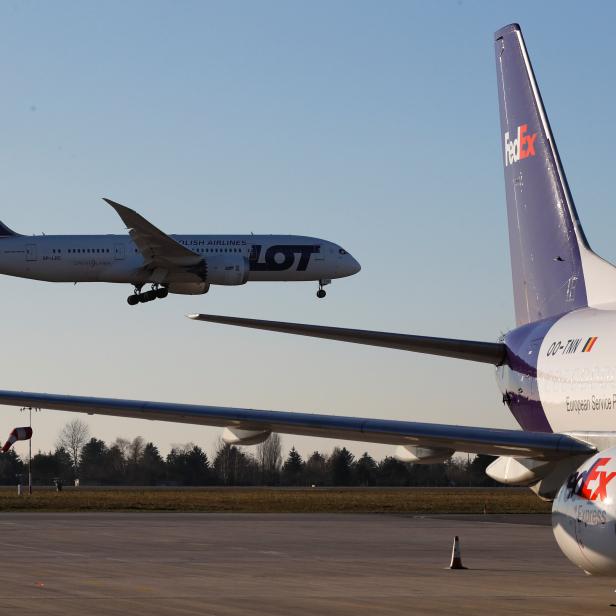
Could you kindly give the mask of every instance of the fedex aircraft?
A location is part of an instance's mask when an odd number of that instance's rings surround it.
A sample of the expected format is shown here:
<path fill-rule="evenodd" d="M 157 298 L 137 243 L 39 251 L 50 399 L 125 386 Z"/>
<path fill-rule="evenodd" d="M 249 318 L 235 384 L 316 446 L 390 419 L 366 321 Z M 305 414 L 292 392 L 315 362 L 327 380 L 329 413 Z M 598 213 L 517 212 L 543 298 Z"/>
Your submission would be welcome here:
<path fill-rule="evenodd" d="M 553 501 L 553 527 L 557 542 L 568 558 L 589 573 L 616 575 L 616 268 L 592 252 L 580 224 L 519 26 L 513 23 L 495 33 L 495 46 L 501 127 L 500 138 L 506 190 L 516 327 L 497 342 L 472 341 L 206 315 L 191 315 L 193 319 L 437 355 L 493 365 L 503 399 L 522 430 L 498 429 L 315 414 L 5 391 L 0 391 L 1 404 L 220 426 L 225 442 L 246 445 L 262 442 L 273 432 L 334 438 L 396 445 L 398 458 L 418 464 L 444 461 L 457 451 L 499 456 L 486 471 L 491 477 L 507 485 L 529 486 L 540 498 Z"/>
<path fill-rule="evenodd" d="M 111 200 L 105 199 L 116 211 L 130 231 L 128 235 L 54 235 L 28 236 L 17 234 L 0 222 L 0 274 L 53 282 L 103 282 L 132 284 L 135 292 L 127 298 L 129 305 L 148 302 L 172 293 L 192 295 L 206 293 L 212 285 L 241 285 L 251 281 L 319 281 L 318 298 L 326 297 L 324 287 L 333 279 L 353 275 L 361 270 L 359 263 L 339 245 L 317 238 L 285 235 L 167 235 L 133 210 Z M 142 287 L 151 283 L 151 289 L 142 293 Z"/>

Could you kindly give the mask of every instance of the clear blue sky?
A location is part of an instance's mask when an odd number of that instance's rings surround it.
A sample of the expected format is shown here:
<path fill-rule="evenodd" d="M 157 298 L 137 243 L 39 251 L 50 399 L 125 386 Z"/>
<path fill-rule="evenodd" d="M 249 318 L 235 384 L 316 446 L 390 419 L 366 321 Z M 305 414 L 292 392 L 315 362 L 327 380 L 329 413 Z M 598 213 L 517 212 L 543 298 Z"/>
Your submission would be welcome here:
<path fill-rule="evenodd" d="M 187 321 L 183 314 L 197 311 L 414 333 L 494 340 L 513 325 L 513 318 L 492 33 L 513 20 L 522 25 L 582 221 L 592 246 L 605 258 L 616 260 L 613 236 L 616 214 L 611 193 L 616 135 L 613 119 L 616 44 L 606 32 L 616 13 L 613 3 L 521 2 L 154 2 L 5 2 L 0 5 L 0 61 L 3 85 L 0 100 L 0 220 L 21 233 L 122 233 L 123 224 L 100 197 L 107 196 L 134 208 L 167 232 L 293 233 L 315 235 L 343 244 L 363 264 L 360 275 L 332 284 L 325 301 L 317 301 L 313 284 L 254 284 L 241 288 L 215 288 L 206 296 L 170 298 L 131 309 L 124 302 L 130 288 L 111 285 L 59 285 L 1 278 L 3 319 L 1 388 L 178 401 L 504 427 L 515 425 L 501 403 L 491 367 L 392 351 L 220 327 Z M 106 440 L 140 434 L 167 449 L 174 443 L 195 442 L 211 452 L 217 429 L 88 417 L 92 433 Z M 50 449 L 69 414 L 43 411 L 36 419 L 35 449 Z M 333 448 L 333 441 L 284 437 L 285 448 L 295 443 L 303 453 Z M 15 409 L 3 407 L 2 432 L 24 422 Z M 378 457 L 391 452 L 391 447 L 367 446 Z M 356 443 L 350 449 L 359 454 L 367 447 Z"/>

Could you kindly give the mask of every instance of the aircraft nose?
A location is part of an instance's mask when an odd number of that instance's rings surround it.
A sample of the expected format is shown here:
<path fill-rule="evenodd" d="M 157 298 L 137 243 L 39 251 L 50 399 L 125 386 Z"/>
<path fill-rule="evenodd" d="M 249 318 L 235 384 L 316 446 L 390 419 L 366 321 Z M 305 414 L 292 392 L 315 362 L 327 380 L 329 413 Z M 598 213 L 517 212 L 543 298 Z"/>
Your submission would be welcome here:
<path fill-rule="evenodd" d="M 342 277 L 350 276 L 358 273 L 361 269 L 359 262 L 351 255 L 345 251 L 341 256 L 338 268 L 339 274 Z"/>
<path fill-rule="evenodd" d="M 361 269 L 361 265 L 360 264 L 353 256 L 349 255 L 348 255 L 350 263 L 349 264 L 350 274 L 348 275 L 353 275 L 358 273 Z"/>

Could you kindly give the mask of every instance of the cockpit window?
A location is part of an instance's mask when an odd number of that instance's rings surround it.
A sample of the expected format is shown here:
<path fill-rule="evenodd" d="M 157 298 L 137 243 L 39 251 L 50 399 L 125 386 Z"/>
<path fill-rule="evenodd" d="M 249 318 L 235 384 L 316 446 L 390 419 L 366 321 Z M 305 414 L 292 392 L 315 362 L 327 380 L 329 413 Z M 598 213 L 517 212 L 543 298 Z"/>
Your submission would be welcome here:
<path fill-rule="evenodd" d="M 346 255 L 347 253 L 343 248 L 339 248 L 339 254 L 342 255 Z"/>

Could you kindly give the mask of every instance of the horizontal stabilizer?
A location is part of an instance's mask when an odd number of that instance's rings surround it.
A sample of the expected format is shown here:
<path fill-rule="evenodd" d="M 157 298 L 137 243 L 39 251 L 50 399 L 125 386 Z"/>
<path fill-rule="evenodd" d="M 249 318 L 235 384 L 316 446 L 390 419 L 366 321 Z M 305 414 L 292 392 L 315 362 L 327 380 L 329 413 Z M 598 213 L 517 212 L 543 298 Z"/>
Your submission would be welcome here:
<path fill-rule="evenodd" d="M 189 318 L 197 320 L 313 337 L 390 348 L 499 365 L 505 361 L 506 347 L 501 343 L 484 342 L 391 333 L 363 330 L 282 322 L 202 314 L 190 314 Z"/>
<path fill-rule="evenodd" d="M 126 417 L 224 427 L 229 427 L 236 431 L 272 432 L 397 445 L 418 446 L 439 450 L 446 449 L 479 454 L 504 455 L 542 459 L 558 459 L 574 455 L 590 455 L 597 450 L 591 445 L 566 434 L 532 432 L 517 430 L 448 425 L 320 414 L 262 410 L 131 400 L 10 391 L 0 391 L 0 405 L 60 410 L 118 417 Z"/>

